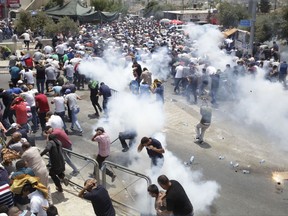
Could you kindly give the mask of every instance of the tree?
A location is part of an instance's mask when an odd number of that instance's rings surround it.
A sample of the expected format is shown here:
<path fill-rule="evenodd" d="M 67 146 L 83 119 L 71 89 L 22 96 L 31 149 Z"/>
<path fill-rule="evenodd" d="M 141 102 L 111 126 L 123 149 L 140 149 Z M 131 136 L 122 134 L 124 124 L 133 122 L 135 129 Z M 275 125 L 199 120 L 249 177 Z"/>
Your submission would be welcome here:
<path fill-rule="evenodd" d="M 127 13 L 128 9 L 128 8 L 123 5 L 122 0 L 92 0 L 91 5 L 92 6 L 93 6 L 95 11 L 107 11 L 109 12 L 116 11 L 124 13 Z"/>
<path fill-rule="evenodd" d="M 44 32 L 47 37 L 52 37 L 56 34 L 58 33 L 62 33 L 65 36 L 69 37 L 74 36 L 77 34 L 78 34 L 78 24 L 68 17 L 62 17 L 64 18 L 60 18 L 57 23 L 53 22 L 53 20 L 49 20 L 46 24 L 44 28 Z"/>
<path fill-rule="evenodd" d="M 96 12 L 97 11 L 104 11 L 106 8 L 108 4 L 108 1 L 104 0 L 94 0 L 91 2 L 91 6 L 93 6 Z"/>
<path fill-rule="evenodd" d="M 258 42 L 262 43 L 271 39 L 272 37 L 272 30 L 271 21 L 271 17 L 266 15 L 259 15 L 256 20 L 255 27 L 255 41 Z"/>
<path fill-rule="evenodd" d="M 288 6 L 282 8 L 281 16 L 283 20 L 282 24 L 281 25 L 282 30 L 281 35 L 284 39 L 287 39 L 288 37 Z"/>
<path fill-rule="evenodd" d="M 21 11 L 20 11 L 19 15 L 19 19 L 16 20 L 16 24 L 15 24 L 17 31 L 18 34 L 22 34 L 24 32 L 28 29 L 32 27 L 32 17 L 30 12 L 23 10 Z"/>
<path fill-rule="evenodd" d="M 276 12 L 273 13 L 258 15 L 256 20 L 255 27 L 255 41 L 258 42 L 263 42 L 272 40 L 274 38 L 281 38 L 281 35 L 283 35 L 283 30 L 282 25 L 283 27 L 284 19 Z"/>
<path fill-rule="evenodd" d="M 219 4 L 219 18 L 220 24 L 222 24 L 224 28 L 237 27 L 238 25 L 240 20 L 243 19 L 247 19 L 249 16 L 247 10 L 243 5 L 237 4 L 231 4 L 227 2 L 224 2 Z"/>
<path fill-rule="evenodd" d="M 60 21 L 57 23 L 58 31 L 62 33 L 65 36 L 76 36 L 74 35 L 78 34 L 78 24 L 68 17 L 64 17 L 58 20 Z"/>
<path fill-rule="evenodd" d="M 159 19 L 163 18 L 163 11 L 168 10 L 172 10 L 176 9 L 176 7 L 175 5 L 167 4 L 161 4 L 154 0 L 148 3 L 144 9 L 144 13 L 143 11 L 144 17 L 148 17 L 153 16 L 156 18 L 154 19 Z M 179 7 L 178 9 L 180 9 Z"/>
<path fill-rule="evenodd" d="M 43 29 L 44 27 L 47 23 L 49 19 L 53 20 L 51 18 L 47 16 L 45 12 L 41 11 L 38 11 L 36 15 L 32 17 L 32 27 L 30 27 L 34 30 L 39 29 Z"/>
<path fill-rule="evenodd" d="M 259 8 L 262 13 L 269 13 L 271 8 L 270 0 L 260 0 Z"/>

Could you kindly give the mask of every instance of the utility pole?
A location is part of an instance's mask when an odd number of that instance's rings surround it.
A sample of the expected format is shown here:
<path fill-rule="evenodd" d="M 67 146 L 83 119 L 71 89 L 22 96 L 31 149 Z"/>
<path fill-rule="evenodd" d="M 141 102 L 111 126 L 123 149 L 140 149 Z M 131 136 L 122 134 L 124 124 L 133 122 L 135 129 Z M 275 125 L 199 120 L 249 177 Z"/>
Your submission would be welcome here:
<path fill-rule="evenodd" d="M 256 16 L 257 4 L 257 0 L 252 0 L 252 17 L 251 22 L 250 33 L 249 48 L 249 54 L 251 54 L 252 56 L 253 50 L 253 45 L 255 33 L 255 28 Z"/>

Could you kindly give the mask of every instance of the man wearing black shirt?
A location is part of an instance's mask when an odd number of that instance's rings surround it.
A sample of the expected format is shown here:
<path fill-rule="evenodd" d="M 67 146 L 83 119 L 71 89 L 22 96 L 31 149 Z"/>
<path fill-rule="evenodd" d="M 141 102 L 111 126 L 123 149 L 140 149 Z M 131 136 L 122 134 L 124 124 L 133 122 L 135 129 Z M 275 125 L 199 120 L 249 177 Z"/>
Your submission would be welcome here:
<path fill-rule="evenodd" d="M 36 66 L 35 65 L 36 73 L 36 83 L 38 92 L 44 94 L 44 87 L 46 76 L 45 69 L 45 65 L 44 67 L 42 60 L 39 64 L 39 62 L 35 62 Z"/>
<path fill-rule="evenodd" d="M 101 185 L 97 185 L 97 183 L 96 179 L 87 179 L 84 184 L 84 188 L 79 192 L 78 196 L 85 199 L 90 200 L 93 206 L 94 211 L 96 215 L 97 216 L 115 216 L 115 210 L 113 206 L 107 190 L 102 186 Z"/>
<path fill-rule="evenodd" d="M 141 152 L 144 147 L 145 147 L 150 158 L 151 158 L 152 166 L 160 166 L 162 167 L 164 160 L 163 152 L 164 154 L 165 152 L 160 142 L 157 139 L 153 138 L 143 137 L 139 146 L 138 147 L 138 152 Z"/>
<path fill-rule="evenodd" d="M 167 209 L 162 213 L 171 213 L 175 216 L 192 216 L 194 215 L 193 211 L 193 207 L 185 191 L 182 186 L 178 181 L 174 180 L 169 180 L 167 176 L 166 175 L 162 175 L 158 177 L 158 183 L 165 191 L 166 189 L 166 199 Z"/>
<path fill-rule="evenodd" d="M 14 123 L 13 116 L 13 112 L 10 108 L 11 104 L 13 100 L 13 94 L 11 92 L 7 91 L 2 88 L 0 90 L 0 98 L 2 98 L 3 103 L 5 107 L 2 119 L 2 122 L 5 128 L 9 128 L 12 123 Z M 9 122 L 8 120 L 9 118 Z"/>
<path fill-rule="evenodd" d="M 91 80 L 88 85 L 88 87 L 90 90 L 90 99 L 95 110 L 95 113 L 96 117 L 99 117 L 99 113 L 98 110 L 99 109 L 100 112 L 102 112 L 102 109 L 98 101 L 99 100 L 99 96 L 98 94 L 99 92 L 98 81 L 94 80 Z M 98 107 L 98 109 L 96 108 Z"/>

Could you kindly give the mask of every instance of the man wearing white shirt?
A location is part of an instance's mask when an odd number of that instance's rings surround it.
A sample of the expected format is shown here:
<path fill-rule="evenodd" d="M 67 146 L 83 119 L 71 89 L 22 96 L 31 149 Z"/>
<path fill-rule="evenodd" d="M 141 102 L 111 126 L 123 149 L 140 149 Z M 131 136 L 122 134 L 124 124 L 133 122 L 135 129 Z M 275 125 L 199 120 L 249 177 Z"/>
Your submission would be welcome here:
<path fill-rule="evenodd" d="M 34 62 L 39 62 L 42 58 L 43 60 L 44 56 L 42 52 L 39 51 L 41 50 L 38 50 L 34 53 L 33 58 Z"/>
<path fill-rule="evenodd" d="M 51 63 L 48 65 L 47 66 L 45 70 L 46 78 L 46 91 L 49 92 L 50 88 L 49 90 L 49 85 L 50 83 L 53 87 L 54 86 L 56 82 L 56 74 L 57 72 L 54 66 L 51 65 Z"/>
<path fill-rule="evenodd" d="M 56 128 L 64 129 L 62 128 L 64 128 L 64 124 L 63 121 L 60 116 L 56 115 L 54 115 L 52 111 L 50 111 L 46 113 L 46 120 L 47 118 L 46 126 L 50 126 L 55 129 Z"/>
<path fill-rule="evenodd" d="M 66 73 L 66 77 L 69 82 L 69 83 L 73 83 L 74 79 L 74 74 L 75 70 L 74 72 L 74 67 L 71 62 L 67 62 L 69 63 L 65 66 L 64 67 Z"/>
<path fill-rule="evenodd" d="M 175 83 L 174 92 L 175 94 L 180 93 L 180 83 L 182 79 L 183 75 L 183 72 L 184 68 L 182 64 L 184 63 L 179 64 L 176 68 L 175 67 L 176 73 L 174 79 L 175 79 Z"/>
<path fill-rule="evenodd" d="M 54 114 L 60 116 L 63 122 L 63 127 L 65 131 L 66 129 L 66 125 L 64 120 L 65 114 L 65 100 L 63 96 L 60 96 L 60 94 L 56 93 L 56 96 L 51 100 L 51 104 L 55 104 L 55 110 Z"/>
<path fill-rule="evenodd" d="M 65 45 L 62 43 L 60 44 L 55 47 L 56 51 L 57 54 L 60 62 L 63 62 L 63 56 L 65 52 Z"/>
<path fill-rule="evenodd" d="M 20 37 L 24 38 L 24 43 L 26 48 L 27 46 L 27 50 L 29 50 L 30 38 L 31 38 L 29 33 L 28 32 L 24 32 L 26 33 L 23 33 Z"/>
<path fill-rule="evenodd" d="M 38 216 L 47 216 L 47 214 L 45 210 L 44 211 L 44 207 L 49 207 L 49 203 L 47 199 L 46 200 L 43 194 L 43 193 L 34 188 L 33 188 L 31 184 L 27 184 L 23 186 L 22 192 L 23 196 L 27 196 L 29 198 L 30 202 L 30 211 Z"/>
<path fill-rule="evenodd" d="M 47 45 L 43 48 L 44 53 L 47 55 L 52 54 L 53 50 L 53 48 L 51 46 Z"/>
<path fill-rule="evenodd" d="M 29 85 L 29 84 L 34 85 L 34 72 L 29 69 L 30 68 L 25 67 L 25 69 L 21 70 L 20 73 L 22 77 L 22 80 L 26 81 L 26 84 Z"/>
<path fill-rule="evenodd" d="M 29 90 L 28 87 L 24 87 L 23 90 L 23 92 L 19 95 L 27 102 L 31 109 L 32 118 L 33 128 L 33 132 L 36 132 L 38 128 L 37 119 L 36 104 L 34 96 L 32 91 L 27 91 Z"/>

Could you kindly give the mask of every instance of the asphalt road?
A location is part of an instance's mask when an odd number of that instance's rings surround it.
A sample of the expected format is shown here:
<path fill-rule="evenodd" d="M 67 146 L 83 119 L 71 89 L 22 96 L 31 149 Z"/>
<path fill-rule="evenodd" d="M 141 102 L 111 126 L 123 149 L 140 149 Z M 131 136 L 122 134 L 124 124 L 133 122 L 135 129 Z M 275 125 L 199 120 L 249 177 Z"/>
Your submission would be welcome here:
<path fill-rule="evenodd" d="M 195 158 L 190 170 L 192 172 L 200 170 L 203 174 L 203 180 L 215 180 L 221 187 L 219 193 L 219 197 L 215 200 L 210 208 L 210 212 L 196 212 L 196 215 L 202 216 L 206 215 L 221 216 L 286 216 L 288 211 L 288 198 L 287 187 L 285 184 L 283 192 L 276 190 L 275 183 L 272 179 L 272 171 L 284 171 L 288 166 L 288 162 L 287 153 L 270 145 L 274 142 L 263 129 L 255 126 L 249 126 L 239 120 L 231 119 L 229 113 L 233 111 L 233 102 L 227 102 L 220 103 L 219 109 L 213 111 L 213 121 L 211 126 L 208 130 L 205 139 L 205 143 L 201 145 L 194 143 L 195 134 L 194 129 L 199 120 L 199 106 L 195 105 L 188 105 L 182 96 L 172 94 L 172 88 L 171 81 L 165 82 L 165 104 L 166 118 L 165 131 L 168 149 L 182 161 L 187 161 L 193 155 Z M 92 127 L 98 120 L 93 118 L 89 118 L 88 115 L 93 113 L 93 109 L 90 104 L 88 91 L 79 91 L 79 95 L 84 99 L 80 102 L 81 111 L 79 115 L 84 132 L 83 137 L 70 133 L 69 137 L 73 140 L 74 144 L 73 150 L 84 155 L 94 156 L 97 152 L 97 148 L 95 144 L 89 141 L 92 133 Z M 122 155 L 120 144 L 118 141 L 112 147 L 110 160 L 116 162 Z M 1 86 L 6 87 L 9 76 L 8 74 L 1 74 Z M 45 142 L 37 132 L 37 146 L 43 147 Z M 89 173 L 84 173 L 76 180 L 81 183 Z M 239 167 L 233 167 L 229 164 L 232 160 L 234 164 L 238 163 Z M 250 174 L 244 174 L 242 169 L 249 170 Z M 219 160 L 219 156 L 223 156 L 223 159 Z M 63 213 L 65 207 L 61 206 Z M 260 163 L 261 160 L 266 162 Z M 113 189 L 110 184 L 110 189 Z"/>

